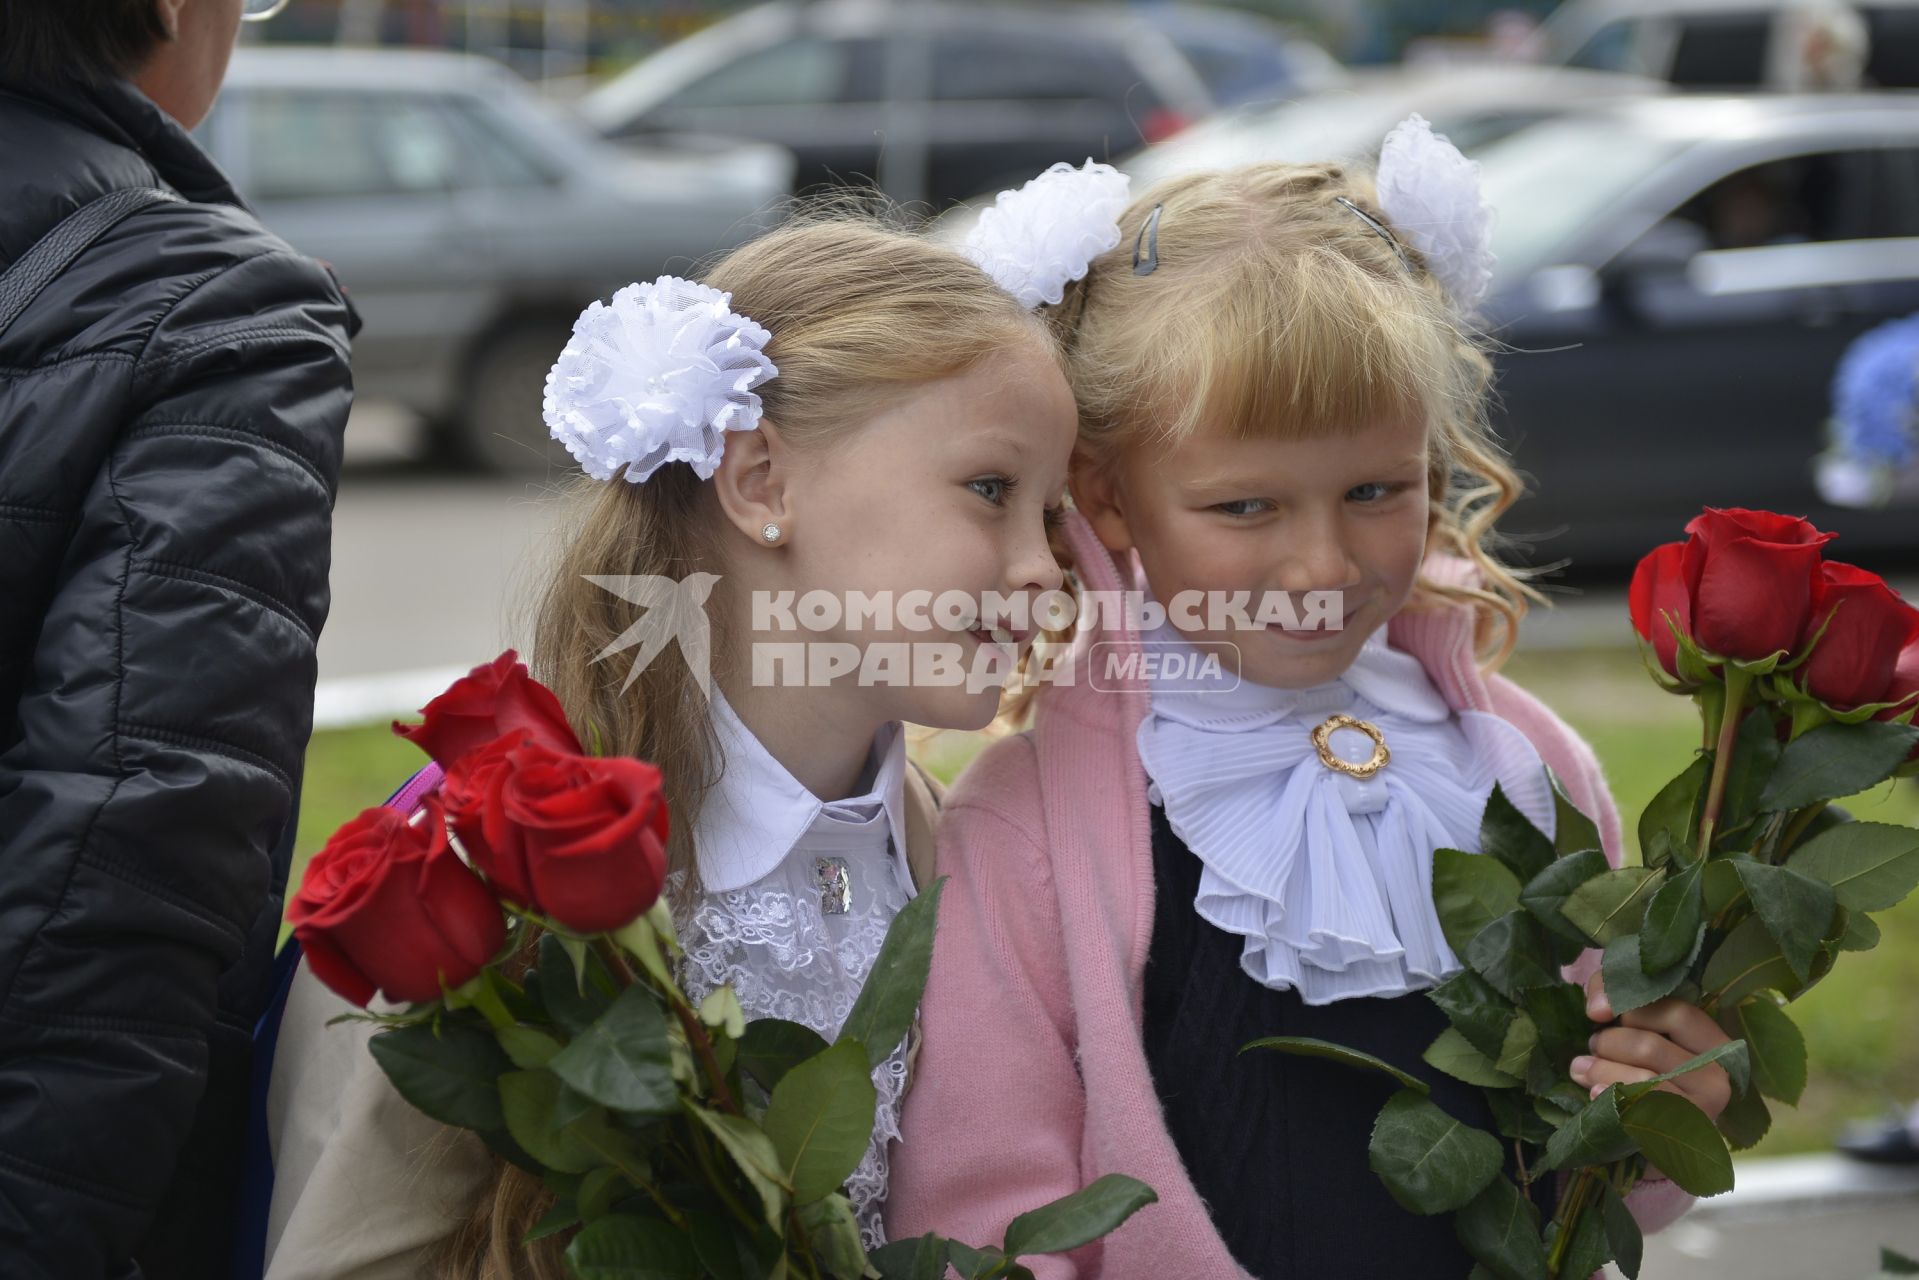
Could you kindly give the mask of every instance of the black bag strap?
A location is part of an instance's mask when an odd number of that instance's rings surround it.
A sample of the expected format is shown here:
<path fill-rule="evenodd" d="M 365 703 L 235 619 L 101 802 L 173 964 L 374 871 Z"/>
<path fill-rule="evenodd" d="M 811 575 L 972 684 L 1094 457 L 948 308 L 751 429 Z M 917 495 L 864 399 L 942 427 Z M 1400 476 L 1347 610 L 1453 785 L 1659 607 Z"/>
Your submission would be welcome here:
<path fill-rule="evenodd" d="M 126 217 L 160 203 L 181 201 L 177 194 L 153 188 L 131 188 L 114 191 L 91 201 L 57 224 L 0 275 L 0 337 L 4 334 L 45 287 L 67 270 L 85 250 Z"/>

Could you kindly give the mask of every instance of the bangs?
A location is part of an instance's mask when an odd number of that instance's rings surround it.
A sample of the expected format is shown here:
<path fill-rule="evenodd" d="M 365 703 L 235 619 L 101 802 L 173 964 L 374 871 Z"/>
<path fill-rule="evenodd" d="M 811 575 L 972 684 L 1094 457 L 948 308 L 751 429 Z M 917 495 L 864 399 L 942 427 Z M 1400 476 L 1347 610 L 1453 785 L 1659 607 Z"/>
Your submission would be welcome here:
<path fill-rule="evenodd" d="M 1311 439 L 1356 433 L 1384 421 L 1432 420 L 1453 377 L 1455 334 L 1449 321 L 1402 281 L 1381 278 L 1333 251 L 1307 251 L 1278 260 L 1250 253 L 1201 287 L 1174 294 L 1152 324 L 1136 329 L 1134 405 L 1156 409 L 1148 434 L 1169 445 L 1206 428 L 1244 438 Z"/>

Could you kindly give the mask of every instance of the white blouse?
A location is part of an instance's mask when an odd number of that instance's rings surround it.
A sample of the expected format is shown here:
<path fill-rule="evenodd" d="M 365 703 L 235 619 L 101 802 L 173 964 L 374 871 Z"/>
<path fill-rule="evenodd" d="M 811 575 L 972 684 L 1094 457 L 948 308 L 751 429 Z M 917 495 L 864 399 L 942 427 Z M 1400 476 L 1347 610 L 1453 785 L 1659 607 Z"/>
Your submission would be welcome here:
<path fill-rule="evenodd" d="M 1521 813 L 1550 835 L 1555 817 L 1550 786 L 1538 752 L 1518 730 L 1492 713 L 1451 711 L 1415 658 L 1388 646 L 1383 628 L 1369 637 L 1341 679 L 1305 690 L 1284 690 L 1241 681 L 1231 674 L 1168 679 L 1171 662 L 1156 667 L 1149 712 L 1136 737 L 1153 803 L 1163 805 L 1171 828 L 1203 863 L 1195 909 L 1209 923 L 1245 938 L 1241 965 L 1252 978 L 1273 989 L 1296 989 L 1307 1004 L 1410 992 L 1432 986 L 1462 968 L 1445 941 L 1431 895 L 1432 850 L 1443 846 L 1477 853 L 1480 817 L 1496 780 Z M 1391 759 L 1369 779 L 1348 776 L 1323 762 L 1310 737 L 1314 728 L 1338 712 L 1371 723 L 1382 735 Z M 1362 730 L 1335 727 L 1326 738 L 1330 753 L 1356 765 L 1371 759 L 1375 745 Z M 1167 624 L 1143 639 L 1149 650 L 1192 650 L 1177 630 Z"/>
<path fill-rule="evenodd" d="M 697 1002 L 721 984 L 731 984 L 748 1019 L 770 1017 L 799 1022 L 832 1041 L 852 1008 L 895 916 L 915 894 L 906 854 L 904 793 L 906 761 L 904 726 L 889 723 L 876 737 L 867 772 L 872 784 L 859 796 L 825 803 L 806 790 L 756 739 L 715 688 L 710 706 L 724 761 L 720 778 L 703 801 L 693 837 L 700 884 L 697 900 L 687 901 L 691 888 L 680 874 L 668 882 L 687 962 L 682 977 L 688 996 Z M 907 1075 L 905 1042 L 873 1071 L 879 1106 L 872 1144 L 847 1184 L 868 1250 L 885 1243 L 881 1219 L 887 1180 L 887 1143 L 899 1138 L 898 1118 Z"/>

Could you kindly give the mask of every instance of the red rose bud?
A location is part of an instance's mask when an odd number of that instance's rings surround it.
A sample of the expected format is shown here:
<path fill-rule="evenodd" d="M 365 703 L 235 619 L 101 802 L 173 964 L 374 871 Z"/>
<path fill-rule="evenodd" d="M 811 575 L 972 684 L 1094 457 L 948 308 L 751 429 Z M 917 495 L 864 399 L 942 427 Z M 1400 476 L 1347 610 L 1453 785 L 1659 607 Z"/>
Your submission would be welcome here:
<path fill-rule="evenodd" d="M 390 808 L 369 809 L 340 828 L 310 862 L 300 890 L 289 907 L 288 918 L 316 977 L 352 1003 L 366 1006 L 377 991 L 394 1002 L 426 1002 L 471 979 L 498 952 L 506 936 L 505 916 L 484 883 L 462 863 L 447 841 L 444 817 L 437 800 L 430 798 L 418 823 Z"/>
<path fill-rule="evenodd" d="M 1919 615 L 1877 575 L 1840 561 L 1823 563 L 1811 614 L 1801 644 L 1809 642 L 1824 627 L 1803 668 L 1803 682 L 1810 694 L 1832 709 L 1841 711 L 1884 700 L 1902 652 L 1919 634 Z"/>
<path fill-rule="evenodd" d="M 449 826 L 473 865 L 479 869 L 500 896 L 523 907 L 536 907 L 532 884 L 527 868 L 521 829 L 506 817 L 502 792 L 514 770 L 529 752 L 538 760 L 561 758 L 536 746 L 528 733 L 507 733 L 483 747 L 467 752 L 445 777 L 438 794 L 445 807 Z"/>
<path fill-rule="evenodd" d="M 1835 535 L 1822 532 L 1803 519 L 1744 509 L 1708 509 L 1685 526 L 1690 536 L 1683 565 L 1691 593 L 1693 636 L 1703 650 L 1722 658 L 1755 662 L 1792 649 L 1801 637 L 1811 611 L 1823 544 Z"/>
<path fill-rule="evenodd" d="M 462 756 L 511 732 L 526 732 L 537 742 L 556 750 L 578 753 L 583 750 L 554 694 L 532 678 L 513 650 L 508 650 L 490 664 L 476 667 L 425 706 L 422 725 L 393 724 L 394 732 L 416 744 L 449 772 Z"/>
<path fill-rule="evenodd" d="M 522 747 L 511 755 L 512 768 L 502 790 L 503 819 L 517 827 L 536 908 L 558 923 L 581 934 L 607 932 L 629 923 L 656 903 L 664 877 L 668 818 L 657 767 L 625 757 L 560 756 L 537 747 Z"/>
<path fill-rule="evenodd" d="M 1895 720 L 1913 713 L 1915 703 L 1919 701 L 1919 639 L 1915 639 L 1904 648 L 1896 661 L 1893 675 L 1887 687 L 1878 700 L 1893 704 L 1876 715 L 1874 719 Z M 1919 745 L 1915 745 L 1909 759 L 1919 761 Z"/>
<path fill-rule="evenodd" d="M 1668 620 L 1669 615 L 1682 633 L 1691 633 L 1691 604 L 1684 568 L 1687 543 L 1673 542 L 1657 548 L 1642 559 L 1636 568 L 1629 587 L 1629 609 L 1633 625 L 1639 636 L 1653 647 L 1660 666 L 1670 675 L 1679 676 L 1676 661 L 1677 641 Z"/>

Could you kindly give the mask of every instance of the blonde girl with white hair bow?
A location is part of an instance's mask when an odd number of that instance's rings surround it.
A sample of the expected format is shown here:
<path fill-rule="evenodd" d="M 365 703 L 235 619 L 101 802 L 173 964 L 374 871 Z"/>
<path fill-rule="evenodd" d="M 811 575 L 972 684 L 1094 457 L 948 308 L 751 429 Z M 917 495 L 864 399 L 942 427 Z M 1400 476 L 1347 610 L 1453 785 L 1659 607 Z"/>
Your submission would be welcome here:
<path fill-rule="evenodd" d="M 1120 1171 L 1149 1183 L 1159 1198 L 1097 1244 L 1032 1265 L 1041 1280 L 1368 1276 L 1465 1280 L 1473 1265 L 1448 1216 L 1422 1217 L 1401 1208 L 1367 1167 L 1368 1134 L 1390 1087 L 1336 1062 L 1238 1050 L 1262 1036 L 1300 1036 L 1354 1047 L 1428 1078 L 1434 1101 L 1460 1119 L 1493 1129 L 1483 1094 L 1421 1061 L 1447 1018 L 1423 993 L 1460 972 L 1431 896 L 1434 849 L 1477 850 L 1480 818 L 1495 785 L 1538 827 L 1554 830 L 1548 764 L 1619 861 L 1619 822 L 1591 750 L 1548 709 L 1494 673 L 1533 592 L 1486 548 L 1492 525 L 1521 487 L 1483 420 L 1490 367 L 1469 319 L 1494 274 L 1476 168 L 1416 116 L 1387 137 L 1376 176 L 1335 164 L 1265 165 L 1172 178 L 1131 200 L 1113 225 L 1098 225 L 1061 170 L 982 218 L 974 247 L 1016 289 L 1035 244 L 1102 245 L 1073 281 L 1041 296 L 1065 348 L 1081 426 L 1063 545 L 1084 603 L 1137 591 L 1145 604 L 1085 628 L 1037 695 L 1033 730 L 993 743 L 956 785 L 942 816 L 941 865 L 950 876 L 923 1013 L 927 1059 L 903 1121 L 887 1214 L 892 1232 L 995 1240 L 1021 1208 Z M 1569 1059 L 1572 1091 L 1651 1077 L 1727 1039 L 1710 1017 L 1674 1000 L 1633 1011 L 1618 1026 L 1598 985 L 1590 987 L 1591 1051 Z M 1676 1217 L 1686 1197 L 1654 1178 L 1627 1200 L 1649 1229 Z M 1725 1074 L 1707 1067 L 1678 1082 L 1711 1115 L 1729 1099 Z"/>

